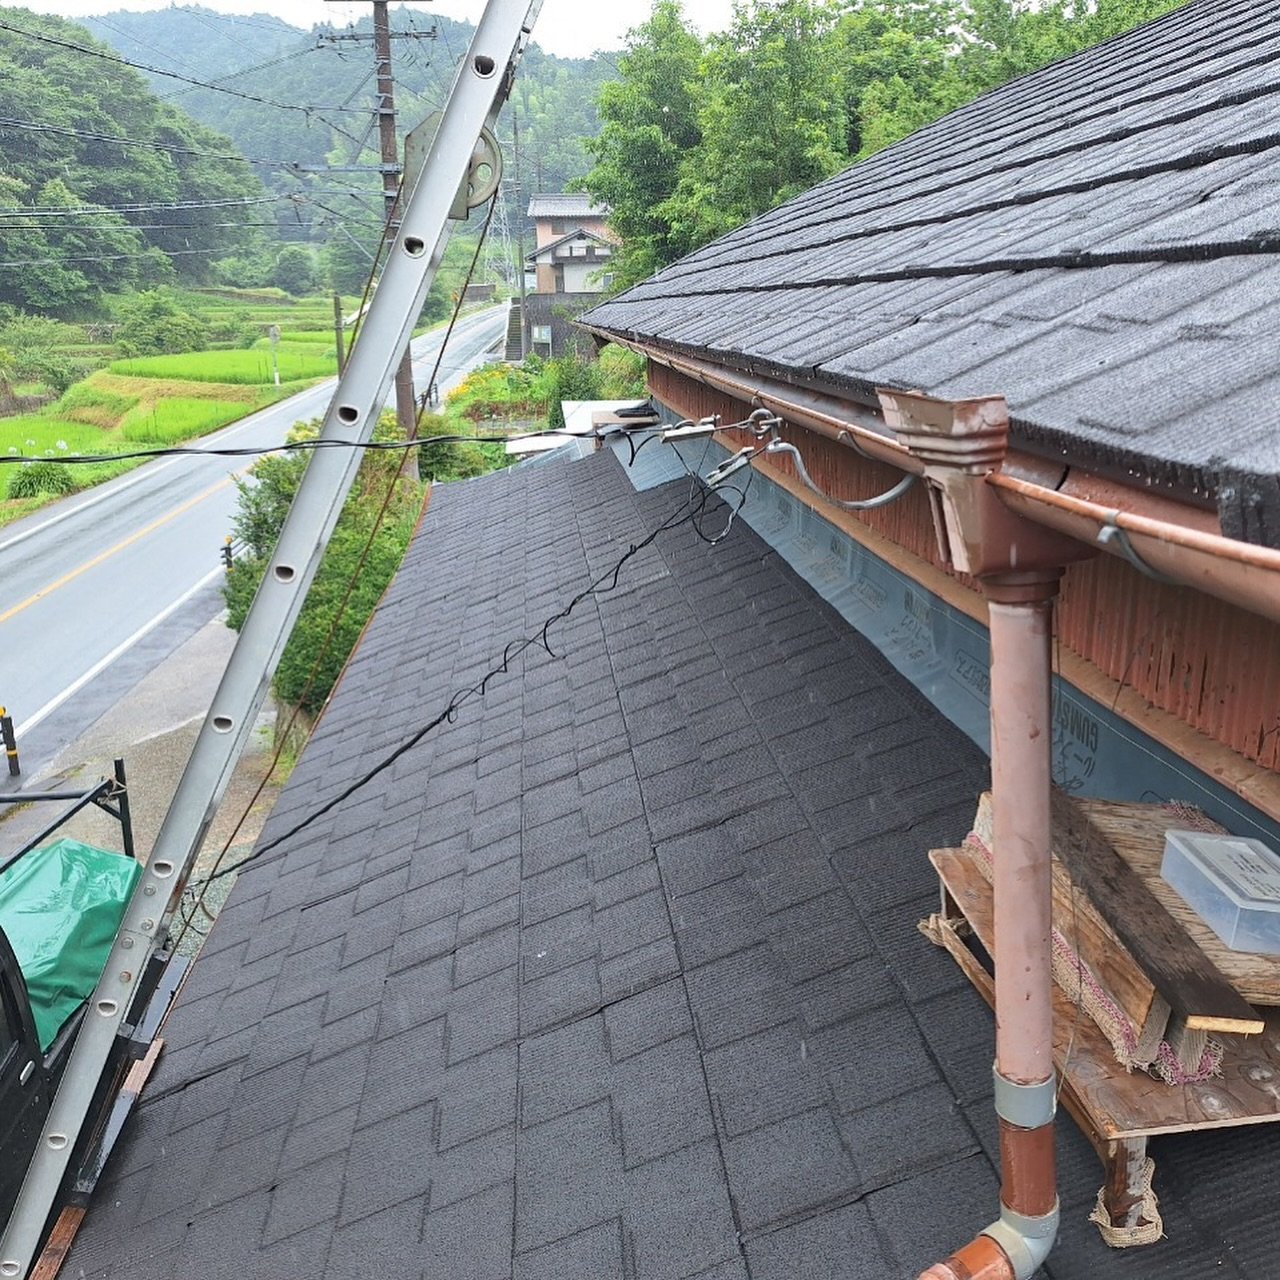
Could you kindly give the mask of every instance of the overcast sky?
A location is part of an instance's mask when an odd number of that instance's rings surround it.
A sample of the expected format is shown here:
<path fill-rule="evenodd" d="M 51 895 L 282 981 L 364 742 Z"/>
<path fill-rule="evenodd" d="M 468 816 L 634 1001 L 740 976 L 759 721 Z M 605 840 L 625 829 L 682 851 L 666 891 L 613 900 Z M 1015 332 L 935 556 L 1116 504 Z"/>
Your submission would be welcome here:
<path fill-rule="evenodd" d="M 651 0 L 545 0 L 533 37 L 546 51 L 562 56 L 584 56 L 599 48 L 619 48 L 626 31 L 645 20 L 651 8 Z M 325 21 L 343 26 L 371 10 L 367 3 L 333 3 L 328 0 L 204 0 L 203 7 L 221 12 L 247 14 L 267 12 L 303 29 Z M 100 0 L 23 0 L 25 8 L 70 18 L 102 15 L 116 10 L 141 11 L 169 8 L 168 0 L 128 0 L 124 3 Z M 703 32 L 723 30 L 729 23 L 731 0 L 684 0 L 685 11 L 693 24 Z M 439 0 L 431 4 L 415 4 L 408 7 L 476 21 L 484 10 L 484 0 Z"/>

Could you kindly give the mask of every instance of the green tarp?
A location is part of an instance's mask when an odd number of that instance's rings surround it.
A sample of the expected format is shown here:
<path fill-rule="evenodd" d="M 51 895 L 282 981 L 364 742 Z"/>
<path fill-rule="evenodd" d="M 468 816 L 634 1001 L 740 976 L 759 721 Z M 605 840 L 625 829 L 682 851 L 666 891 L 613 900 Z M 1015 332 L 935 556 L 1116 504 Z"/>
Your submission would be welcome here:
<path fill-rule="evenodd" d="M 32 851 L 0 873 L 0 924 L 15 954 L 24 977 L 42 1050 L 48 1050 L 63 1024 L 95 988 L 142 866 L 130 858 L 65 838 Z"/>

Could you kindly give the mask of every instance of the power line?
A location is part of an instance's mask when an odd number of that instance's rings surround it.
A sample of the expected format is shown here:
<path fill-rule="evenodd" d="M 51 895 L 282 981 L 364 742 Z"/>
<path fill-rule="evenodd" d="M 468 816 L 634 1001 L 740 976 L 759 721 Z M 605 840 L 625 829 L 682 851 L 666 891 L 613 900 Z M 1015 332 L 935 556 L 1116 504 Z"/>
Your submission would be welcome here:
<path fill-rule="evenodd" d="M 135 36 L 109 21 L 105 17 L 85 18 L 86 30 L 88 23 L 92 23 L 114 32 L 123 39 L 133 44 L 141 43 Z M 180 59 L 179 55 L 173 54 L 172 57 L 185 63 L 186 59 Z"/>
<path fill-rule="evenodd" d="M 550 630 L 556 624 L 569 618 L 583 600 L 617 590 L 622 570 L 630 560 L 654 543 L 662 534 L 690 523 L 703 539 L 713 543 L 720 540 L 728 529 L 713 539 L 702 533 L 700 525 L 713 491 L 703 483 L 669 516 L 620 556 L 618 560 L 573 597 L 563 609 L 547 618 L 535 633 L 508 642 L 500 658 L 474 685 L 457 691 L 446 706 L 357 779 L 328 801 L 313 810 L 280 835 L 258 847 L 238 863 L 215 870 L 187 888 L 204 890 L 215 880 L 237 871 L 289 840 L 369 784 L 441 725 L 454 722 L 461 707 L 471 700 L 484 697 L 490 684 L 498 677 L 509 673 L 512 662 L 529 650 L 542 649 L 554 660 L 557 656 L 551 645 Z M 731 517 L 736 515 L 746 498 L 742 494 L 738 506 L 731 510 Z"/>
<path fill-rule="evenodd" d="M 175 154 L 184 154 L 200 157 L 291 169 L 296 167 L 292 161 L 251 157 L 233 153 L 221 153 L 175 144 L 147 141 L 77 129 L 70 127 L 20 120 L 8 117 L 0 117 L 0 128 L 72 137 L 84 140 L 102 142 L 146 149 Z"/>
<path fill-rule="evenodd" d="M 208 208 L 242 207 L 290 200 L 294 197 L 276 193 L 266 196 L 216 199 L 196 201 L 160 202 L 139 202 L 115 205 L 48 206 L 18 206 L 0 207 L 0 218 L 23 219 L 29 217 L 84 216 L 100 214 L 119 214 L 140 212 L 183 211 Z"/>
<path fill-rule="evenodd" d="M 314 438 L 291 441 L 276 445 L 206 447 L 192 446 L 177 446 L 109 453 L 52 455 L 52 459 L 65 464 L 95 465 L 107 462 L 189 456 L 240 458 L 279 453 L 317 451 L 330 448 L 375 450 L 404 450 L 430 445 L 454 443 L 507 443 L 513 440 L 551 436 L 575 438 L 577 434 L 561 429 L 521 432 L 514 435 L 476 435 L 446 434 L 430 437 L 417 437 L 411 440 L 359 441 Z M 27 462 L 50 460 L 50 455 L 23 456 L 16 453 L 0 454 L 0 464 L 20 465 Z"/>
<path fill-rule="evenodd" d="M 223 80 L 246 76 L 261 71 L 270 69 L 311 53 L 315 52 L 323 46 L 309 44 L 308 45 L 254 64 L 227 72 L 218 79 Z M 176 101 L 191 91 L 183 90 L 163 97 L 162 101 L 171 102 Z M 218 88 L 216 81 L 212 87 Z"/>
<path fill-rule="evenodd" d="M 276 228 L 280 225 L 278 220 L 264 221 L 252 221 L 239 220 L 227 222 L 178 222 L 144 223 L 124 222 L 109 224 L 22 221 L 9 228 L 0 225 L 0 231 L 11 230 L 48 230 L 89 232 L 134 231 L 203 230 L 243 228 Z"/>
<path fill-rule="evenodd" d="M 35 266 L 58 265 L 75 262 L 86 263 L 130 260 L 152 257 L 157 251 L 165 257 L 208 255 L 227 251 L 223 248 L 168 250 L 154 248 L 145 252 L 93 255 L 70 255 L 64 254 L 57 257 L 22 260 L 0 261 L 0 268 L 4 269 Z M 120 227 L 119 230 L 132 230 L 128 227 Z"/>
<path fill-rule="evenodd" d="M 32 40 L 98 58 L 143 72 L 172 78 L 197 87 L 207 89 L 278 109 L 301 112 L 308 117 L 326 111 L 357 110 L 353 108 L 324 108 L 312 105 L 294 105 L 229 88 L 145 63 L 132 61 L 113 51 L 98 49 L 48 35 L 28 30 L 0 19 L 0 30 L 10 31 Z"/>

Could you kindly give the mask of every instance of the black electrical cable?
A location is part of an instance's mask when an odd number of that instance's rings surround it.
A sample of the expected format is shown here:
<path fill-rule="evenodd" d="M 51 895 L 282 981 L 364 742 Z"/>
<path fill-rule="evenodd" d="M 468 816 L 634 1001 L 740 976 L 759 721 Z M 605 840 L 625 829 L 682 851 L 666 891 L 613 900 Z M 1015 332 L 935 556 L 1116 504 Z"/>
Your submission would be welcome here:
<path fill-rule="evenodd" d="M 145 73 L 176 79 L 195 87 L 211 90 L 278 109 L 300 112 L 309 117 L 331 111 L 363 111 L 363 108 L 346 108 L 288 104 L 249 93 L 225 87 L 146 63 L 136 62 L 108 49 L 99 49 L 27 29 L 0 19 L 0 29 L 18 34 L 27 39 L 69 50 L 88 56 L 95 57 Z"/>
<path fill-rule="evenodd" d="M 241 207 L 263 204 L 277 203 L 283 200 L 293 200 L 295 196 L 277 193 L 259 197 L 224 198 L 196 201 L 162 202 L 138 202 L 113 205 L 102 204 L 66 206 L 8 206 L 0 209 L 0 219 L 24 219 L 35 216 L 48 217 L 101 215 L 167 211 L 182 212 L 198 209 Z"/>
<path fill-rule="evenodd" d="M 152 251 L 95 255 L 77 255 L 65 254 L 60 256 L 37 259 L 0 261 L 0 268 L 7 269 L 74 262 L 81 263 L 121 261 L 152 257 Z M 216 248 L 204 249 L 179 249 L 162 251 L 166 257 L 189 256 L 205 256 L 226 251 Z M 126 232 L 135 229 L 127 225 L 121 225 L 95 229 L 104 231 L 115 230 Z M 16 230 L 28 229 L 20 226 Z"/>
<path fill-rule="evenodd" d="M 584 599 L 616 590 L 622 570 L 631 559 L 651 545 L 664 533 L 688 523 L 696 526 L 714 492 L 704 485 L 699 494 L 690 496 L 669 516 L 637 543 L 632 544 L 616 562 L 570 600 L 564 608 L 546 619 L 536 633 L 508 643 L 500 660 L 476 684 L 456 692 L 444 709 L 417 730 L 359 778 L 280 835 L 260 846 L 240 862 L 219 869 L 189 887 L 203 889 L 216 880 L 240 870 L 301 832 L 366 786 L 441 725 L 455 721 L 460 708 L 471 699 L 484 696 L 491 681 L 508 673 L 514 660 L 530 649 L 541 648 L 553 659 L 558 656 L 552 648 L 549 633 L 552 626 L 568 618 Z M 722 539 L 728 528 L 715 539 L 703 538 L 712 542 Z"/>
<path fill-rule="evenodd" d="M 10 117 L 0 117 L 0 131 L 5 129 L 41 133 L 169 153 L 240 162 L 256 165 L 280 167 L 290 170 L 297 170 L 296 161 L 245 156 L 238 154 L 212 151 L 170 143 L 136 139 L 58 125 L 22 120 Z"/>
<path fill-rule="evenodd" d="M 93 465 L 117 461 L 181 456 L 240 457 L 252 457 L 283 452 L 312 451 L 330 448 L 345 448 L 375 450 L 403 450 L 436 444 L 461 443 L 507 443 L 514 440 L 558 435 L 572 437 L 579 434 L 561 429 L 548 429 L 540 431 L 527 431 L 512 435 L 479 435 L 449 434 L 405 440 L 360 442 L 334 439 L 305 439 L 273 445 L 230 447 L 216 447 L 178 446 L 113 453 L 74 455 L 43 454 L 27 456 L 14 453 L 0 454 L 0 464 L 20 465 L 31 462 L 55 461 L 66 464 L 86 464 Z"/>

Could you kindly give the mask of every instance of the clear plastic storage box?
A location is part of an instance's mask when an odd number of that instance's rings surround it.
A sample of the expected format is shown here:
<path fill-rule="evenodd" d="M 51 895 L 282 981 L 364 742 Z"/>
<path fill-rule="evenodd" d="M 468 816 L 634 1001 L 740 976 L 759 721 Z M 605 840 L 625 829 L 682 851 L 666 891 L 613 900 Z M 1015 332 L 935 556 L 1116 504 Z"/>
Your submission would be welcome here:
<path fill-rule="evenodd" d="M 1161 869 L 1162 879 L 1175 890 L 1228 947 L 1240 951 L 1280 954 L 1280 857 L 1260 840 L 1227 835 L 1177 830 L 1167 831 Z"/>

